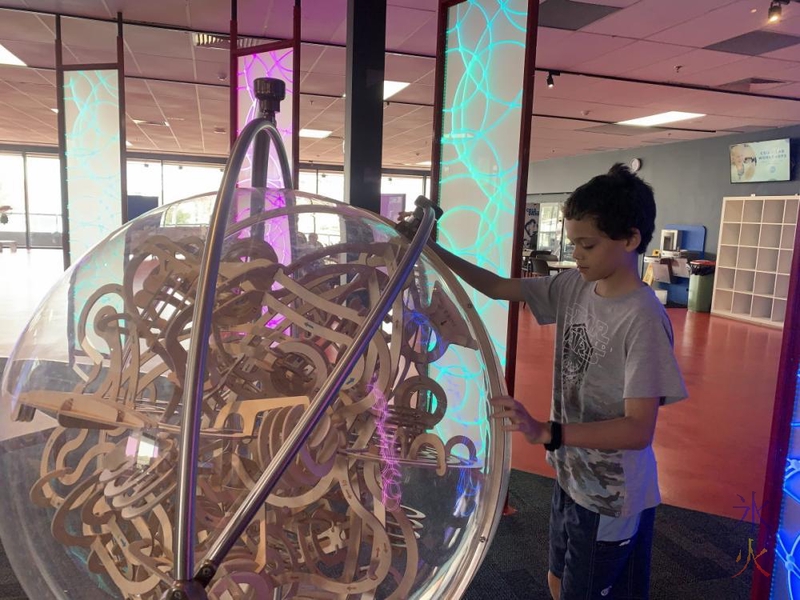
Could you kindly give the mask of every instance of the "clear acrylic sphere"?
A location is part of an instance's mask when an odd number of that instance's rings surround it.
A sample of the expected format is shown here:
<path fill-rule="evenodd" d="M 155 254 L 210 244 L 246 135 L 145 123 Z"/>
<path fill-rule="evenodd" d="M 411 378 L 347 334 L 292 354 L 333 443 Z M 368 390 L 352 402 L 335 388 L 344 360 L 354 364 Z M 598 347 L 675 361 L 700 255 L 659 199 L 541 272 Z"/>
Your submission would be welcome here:
<path fill-rule="evenodd" d="M 195 292 L 214 194 L 169 204 L 136 219 L 105 239 L 67 271 L 38 308 L 8 360 L 1 391 L 3 451 L 0 455 L 0 534 L 12 566 L 31 599 L 159 598 L 172 581 L 176 476 L 183 390 Z M 509 438 L 488 415 L 488 397 L 504 392 L 500 367 L 477 315 L 453 276 L 435 256 L 426 252 L 337 398 L 208 586 L 209 598 L 454 598 L 460 596 L 480 563 L 496 526 L 508 478 Z M 239 189 L 230 212 L 218 276 L 205 373 L 195 518 L 196 559 L 200 561 L 355 337 L 409 244 L 388 222 L 365 211 L 302 192 Z"/>

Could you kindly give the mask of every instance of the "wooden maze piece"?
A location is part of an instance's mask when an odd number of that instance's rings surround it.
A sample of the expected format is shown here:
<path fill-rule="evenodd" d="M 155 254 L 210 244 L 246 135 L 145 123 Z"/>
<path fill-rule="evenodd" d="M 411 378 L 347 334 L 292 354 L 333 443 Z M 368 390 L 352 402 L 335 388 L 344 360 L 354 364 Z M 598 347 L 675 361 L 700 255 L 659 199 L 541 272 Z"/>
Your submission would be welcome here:
<path fill-rule="evenodd" d="M 413 429 L 420 429 L 429 430 L 436 426 L 444 417 L 447 409 L 447 396 L 442 387 L 434 379 L 421 375 L 408 378 L 395 388 L 392 394 L 394 403 L 389 410 L 389 421 L 398 426 L 403 426 Z M 435 397 L 436 403 L 432 410 L 430 406 L 421 406 L 419 402 L 421 393 L 430 393 Z M 417 401 L 416 406 L 413 399 L 416 395 Z"/>
<path fill-rule="evenodd" d="M 143 579 L 137 580 L 127 576 L 121 570 L 107 545 L 116 546 L 116 543 L 110 541 L 104 544 L 99 538 L 92 541 L 91 548 L 94 554 L 103 566 L 105 572 L 111 579 L 120 591 L 128 598 L 143 597 L 155 600 L 156 596 L 151 594 L 161 582 L 161 577 L 155 573 L 151 573 Z M 143 574 L 148 573 L 144 569 Z"/>
<path fill-rule="evenodd" d="M 253 600 L 272 599 L 276 587 L 274 580 L 252 561 L 245 559 L 224 561 L 220 566 L 217 576 L 209 589 L 209 600 L 227 600 L 232 597 L 241 600 Z M 243 585 L 248 587 L 247 593 Z"/>
<path fill-rule="evenodd" d="M 282 591 L 296 589 L 299 584 L 320 586 L 320 592 L 309 593 L 308 597 L 339 597 L 344 594 L 371 593 L 389 576 L 398 584 L 393 597 L 402 598 L 414 580 L 408 567 L 401 577 L 391 566 L 392 546 L 406 552 L 411 545 L 416 549 L 415 524 L 399 507 L 388 534 L 386 517 L 381 521 L 362 502 L 368 490 L 374 497 L 370 502 L 378 501 L 377 462 L 362 462 L 358 453 L 336 454 L 348 441 L 367 449 L 376 428 L 369 413 L 379 395 L 390 395 L 400 361 L 403 316 L 402 298 L 393 306 L 391 338 L 378 332 L 346 388 L 354 395 L 325 421 L 327 428 L 318 429 L 293 464 L 288 477 L 294 496 L 290 498 L 271 495 L 268 501 L 271 509 L 256 519 L 262 532 L 256 536 L 249 527 L 235 553 L 239 557 L 252 554 L 263 559 L 243 568 L 257 570 L 267 555 L 293 567 L 281 573 Z M 206 389 L 204 413 L 207 425 L 205 435 L 211 435 L 213 429 L 221 430 L 230 414 L 242 419 L 242 435 L 238 438 L 232 431 L 212 433 L 226 436 L 228 449 L 214 451 L 231 453 L 229 471 L 221 481 L 227 481 L 224 487 L 213 485 L 207 476 L 201 476 L 199 486 L 210 502 L 202 505 L 210 509 L 218 507 L 223 519 L 240 495 L 250 489 L 254 483 L 253 474 L 259 470 L 255 462 L 237 454 L 235 448 L 241 447 L 247 453 L 257 452 L 253 441 L 248 441 L 244 431 L 255 431 L 255 419 L 262 419 L 260 434 L 272 431 L 271 435 L 262 439 L 261 445 L 288 434 L 298 415 L 278 414 L 282 409 L 255 410 L 242 395 L 249 392 L 236 381 L 261 383 L 260 374 L 248 379 L 253 371 L 241 371 L 252 368 L 234 353 L 224 355 L 230 339 L 225 331 L 233 327 L 248 332 L 244 324 L 238 325 L 234 321 L 252 319 L 256 312 L 249 309 L 243 312 L 228 312 L 219 337 L 214 338 L 214 349 L 224 361 L 218 363 L 215 387 Z M 118 517 L 132 524 L 140 539 L 127 539 L 118 532 L 117 539 L 127 545 L 128 566 L 114 576 L 112 571 L 119 568 L 106 549 L 110 533 L 106 532 L 95 538 L 97 558 L 92 565 L 102 564 L 123 592 L 144 589 L 144 582 L 158 581 L 157 586 L 164 583 L 163 571 L 168 565 L 171 540 L 169 518 L 163 507 L 163 487 L 170 469 L 160 473 L 154 464 L 147 468 L 148 477 L 129 481 L 130 486 L 108 496 L 111 506 L 96 492 L 75 496 L 68 494 L 69 502 L 61 502 L 63 509 L 74 508 L 78 500 L 85 499 L 82 512 L 108 509 L 110 513 L 122 508 Z M 387 245 L 383 255 L 372 255 L 374 247 L 362 253 L 356 275 L 362 279 L 331 287 L 316 295 L 305 285 L 323 288 L 331 284 L 337 269 L 339 276 L 350 267 L 332 265 L 302 276 L 302 284 L 287 276 L 288 270 L 275 271 L 283 278 L 282 289 L 276 294 L 270 289 L 265 292 L 271 315 L 281 314 L 286 318 L 276 329 L 292 324 L 308 337 L 342 349 L 350 343 L 355 330 L 361 323 L 363 312 L 341 306 L 335 302 L 363 289 L 370 303 L 376 302 L 382 286 L 378 279 L 387 277 L 376 268 L 387 266 L 392 269 L 398 250 Z M 140 405 L 139 394 L 159 377 L 166 376 L 181 381 L 177 371 L 185 361 L 185 353 L 179 341 L 185 338 L 191 315 L 189 306 L 166 300 L 163 286 L 175 279 L 166 266 L 180 263 L 173 254 L 148 275 L 149 285 L 159 281 L 164 284 L 148 288 L 152 301 L 137 291 L 139 303 L 151 303 L 155 300 L 170 306 L 178 306 L 167 320 L 159 317 L 164 312 L 152 313 L 149 323 L 140 315 L 132 318 L 145 333 L 149 361 L 158 356 L 164 363 L 156 376 L 137 373 L 144 360 L 112 361 L 112 368 L 117 371 L 137 365 L 137 371 L 108 382 L 108 392 L 125 388 L 124 398 L 134 397 Z M 314 518 L 303 513 L 327 497 L 341 497 L 349 506 L 350 521 L 315 534 L 313 528 Z M 347 552 L 345 573 L 339 582 L 314 572 L 310 561 L 332 559 L 326 553 L 333 543 L 330 535 L 349 535 L 337 552 Z M 249 305 L 253 300 L 236 298 L 234 287 L 248 288 L 261 267 L 248 269 L 245 262 L 224 270 L 232 296 L 225 306 L 234 307 L 237 302 Z M 118 353 L 138 351 L 138 344 L 121 346 L 119 319 L 129 318 L 106 310 L 96 324 L 105 330 Z M 413 461 L 425 447 L 435 447 L 439 456 L 445 456 L 453 447 L 440 448 L 433 442 L 434 436 L 419 436 L 404 446 Z M 314 344 L 313 357 L 305 356 L 312 365 L 311 370 L 317 378 L 313 387 L 318 387 L 321 369 L 327 371 L 330 358 Z M 153 417 L 169 418 L 177 405 L 177 385 L 166 409 L 159 416 L 154 387 L 148 403 Z M 108 515 L 94 515 L 86 525 L 95 533 L 98 527 L 110 530 Z M 276 528 L 288 527 L 297 533 L 304 532 L 299 546 L 283 534 L 276 538 Z M 358 558 L 362 544 L 372 544 L 370 564 L 359 566 Z M 187 282 L 196 280 L 194 274 L 184 269 L 181 281 L 177 282 L 183 293 L 188 295 Z M 408 438 L 420 427 L 412 422 L 398 426 L 396 430 Z M 164 539 L 159 546 L 145 534 L 155 526 L 159 528 Z M 220 523 L 215 518 L 201 528 L 205 540 Z M 73 475 L 69 470 L 50 471 L 51 480 Z M 143 500 L 140 513 L 128 514 L 123 512 Z M 41 497 L 50 502 L 56 499 L 54 493 L 49 500 L 45 494 L 46 482 L 39 485 Z M 171 436 L 177 430 L 162 421 L 161 428 Z M 116 433 L 122 432 L 120 425 L 130 426 L 118 418 L 113 423 Z M 437 408 L 446 406 L 443 390 L 437 398 Z M 309 342 L 283 341 L 284 349 Z M 231 581 L 247 581 L 253 573 L 235 576 Z M 114 463 L 121 475 L 128 463 Z M 364 477 L 367 490 L 362 490 L 357 480 Z M 261 527 L 274 517 L 276 525 Z M 300 569 L 304 562 L 311 573 L 305 573 Z M 162 327 L 159 333 L 152 331 L 155 323 Z M 293 263 L 292 268 L 296 274 L 301 265 Z M 150 556 L 157 547 L 162 555 Z M 248 347 L 242 342 L 233 342 L 243 349 Z M 114 471 L 106 471 L 101 475 L 105 479 Z M 342 410 L 353 414 L 343 419 Z M 228 588 L 228 594 L 238 593 L 235 588 Z M 136 568 L 148 571 L 137 576 Z M 281 330 L 267 335 L 282 336 Z M 272 546 L 278 538 L 283 540 L 278 546 Z M 215 400 L 208 398 L 212 394 L 221 396 Z M 279 506 L 291 507 L 291 514 Z M 319 326 L 316 320 L 324 321 L 327 325 Z M 274 547 L 284 548 L 277 555 Z M 282 339 L 262 337 L 262 348 L 266 339 Z M 136 337 L 126 333 L 126 340 Z M 109 486 L 112 480 L 106 480 L 104 486 Z M 131 576 L 142 580 L 129 581 Z"/>

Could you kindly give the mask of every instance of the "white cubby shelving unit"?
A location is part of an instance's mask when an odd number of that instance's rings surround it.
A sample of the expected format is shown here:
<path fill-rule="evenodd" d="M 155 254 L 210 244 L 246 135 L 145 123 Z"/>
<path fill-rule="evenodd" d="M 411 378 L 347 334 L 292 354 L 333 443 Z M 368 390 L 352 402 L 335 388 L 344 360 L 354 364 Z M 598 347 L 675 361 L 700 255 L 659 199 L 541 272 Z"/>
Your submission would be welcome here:
<path fill-rule="evenodd" d="M 785 316 L 793 251 L 800 204 L 800 196 L 724 197 L 722 213 L 711 314 L 782 328 Z"/>

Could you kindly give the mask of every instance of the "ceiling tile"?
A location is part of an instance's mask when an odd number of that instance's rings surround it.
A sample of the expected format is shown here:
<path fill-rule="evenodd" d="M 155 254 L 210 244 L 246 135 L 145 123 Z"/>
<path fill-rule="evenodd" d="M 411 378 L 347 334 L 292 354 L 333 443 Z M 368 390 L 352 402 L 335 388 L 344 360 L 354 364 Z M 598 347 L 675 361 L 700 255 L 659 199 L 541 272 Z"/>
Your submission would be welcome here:
<path fill-rule="evenodd" d="M 539 14 L 539 22 L 542 26 L 570 30 L 579 30 L 618 11 L 618 7 L 579 2 L 571 0 L 549 0 L 540 5 Z"/>
<path fill-rule="evenodd" d="M 599 57 L 578 65 L 576 69 L 585 72 L 603 74 L 621 74 L 669 59 L 678 60 L 675 58 L 689 53 L 691 49 L 681 46 L 644 41 L 638 41 L 612 51 Z"/>
<path fill-rule="evenodd" d="M 718 42 L 759 29 L 765 26 L 766 13 L 765 15 L 766 4 L 760 0 L 739 0 L 735 2 L 725 2 L 722 6 L 648 37 L 651 41 L 680 44 L 696 48 L 703 48 Z M 673 7 L 673 2 L 663 3 L 665 7 Z M 698 6 L 705 3 L 693 2 Z M 692 0 L 680 0 L 685 3 Z M 755 8 L 755 13 L 751 12 Z"/>
<path fill-rule="evenodd" d="M 758 56 L 766 53 L 799 46 L 800 42 L 800 37 L 771 31 L 750 31 L 750 32 L 707 46 L 705 49 L 752 56 Z"/>
<path fill-rule="evenodd" d="M 721 6 L 729 4 L 732 0 L 704 0 L 700 2 L 696 0 L 642 0 L 631 6 L 584 28 L 584 32 L 647 39 L 652 35 L 666 29 L 697 18 Z"/>

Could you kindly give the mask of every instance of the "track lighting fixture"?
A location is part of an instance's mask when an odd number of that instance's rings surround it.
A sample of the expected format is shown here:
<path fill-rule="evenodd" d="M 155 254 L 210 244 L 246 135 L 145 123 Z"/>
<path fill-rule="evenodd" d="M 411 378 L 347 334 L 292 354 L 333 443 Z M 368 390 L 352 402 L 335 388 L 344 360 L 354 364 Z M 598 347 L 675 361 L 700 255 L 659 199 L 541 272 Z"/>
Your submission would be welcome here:
<path fill-rule="evenodd" d="M 768 23 L 776 23 L 780 21 L 782 17 L 782 6 L 789 4 L 790 0 L 771 0 L 769 9 L 768 14 Z"/>
<path fill-rule="evenodd" d="M 553 88 L 555 85 L 554 76 L 559 76 L 561 72 L 555 71 L 548 71 L 548 76 L 546 81 L 548 89 L 549 88 Z"/>

